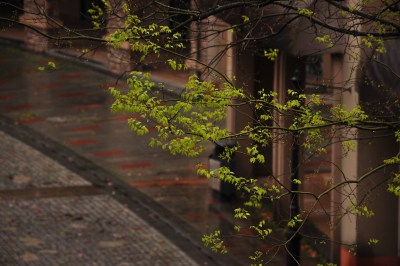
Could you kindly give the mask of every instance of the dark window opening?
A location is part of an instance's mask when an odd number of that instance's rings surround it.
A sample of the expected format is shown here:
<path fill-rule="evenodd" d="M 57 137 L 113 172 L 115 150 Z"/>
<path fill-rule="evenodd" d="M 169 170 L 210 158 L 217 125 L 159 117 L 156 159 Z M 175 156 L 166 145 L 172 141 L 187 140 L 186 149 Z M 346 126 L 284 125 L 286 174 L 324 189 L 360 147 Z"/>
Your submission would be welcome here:
<path fill-rule="evenodd" d="M 180 42 L 181 41 L 187 42 L 189 37 L 189 25 L 186 25 L 182 27 L 177 28 L 179 25 L 186 21 L 190 18 L 190 15 L 186 14 L 185 15 L 185 11 L 190 10 L 190 1 L 184 0 L 171 0 L 170 3 L 171 10 L 170 27 L 174 32 L 178 32 L 182 35 L 181 36 Z"/>

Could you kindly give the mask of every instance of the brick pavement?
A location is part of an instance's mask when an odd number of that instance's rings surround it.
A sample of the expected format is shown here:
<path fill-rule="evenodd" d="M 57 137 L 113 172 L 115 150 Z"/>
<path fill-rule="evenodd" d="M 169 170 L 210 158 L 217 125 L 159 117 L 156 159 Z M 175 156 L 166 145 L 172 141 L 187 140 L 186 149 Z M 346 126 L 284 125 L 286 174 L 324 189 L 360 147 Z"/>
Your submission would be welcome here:
<path fill-rule="evenodd" d="M 198 265 L 194 261 L 145 221 L 107 194 L 91 195 L 72 195 L 68 197 L 60 197 L 21 199 L 17 195 L 23 195 L 26 188 L 51 187 L 85 185 L 90 186 L 88 182 L 41 153 L 0 131 L 0 180 L 2 180 L 0 196 L 0 265 L 122 265 Z M 3 190 L 18 189 L 16 197 L 12 200 L 1 199 Z M 19 175 L 21 178 L 11 178 Z"/>

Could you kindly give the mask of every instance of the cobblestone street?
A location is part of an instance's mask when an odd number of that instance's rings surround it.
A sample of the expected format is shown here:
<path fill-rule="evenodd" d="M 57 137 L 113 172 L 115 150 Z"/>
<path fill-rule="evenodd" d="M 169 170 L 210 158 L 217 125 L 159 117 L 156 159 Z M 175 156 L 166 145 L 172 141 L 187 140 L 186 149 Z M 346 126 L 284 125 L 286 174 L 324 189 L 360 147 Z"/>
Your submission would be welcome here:
<path fill-rule="evenodd" d="M 198 265 L 167 239 L 139 217 L 104 192 L 93 193 L 90 189 L 82 193 L 73 190 L 75 186 L 91 186 L 89 183 L 56 162 L 4 133 L 0 131 L 1 190 L 14 190 L 14 196 L 0 194 L 0 198 L 6 198 L 0 201 L 0 236 L 0 265 Z M 40 190 L 60 187 L 73 191 L 70 196 L 45 195 L 39 195 Z M 36 189 L 37 194 L 33 194 L 31 199 L 24 198 L 24 190 Z"/>

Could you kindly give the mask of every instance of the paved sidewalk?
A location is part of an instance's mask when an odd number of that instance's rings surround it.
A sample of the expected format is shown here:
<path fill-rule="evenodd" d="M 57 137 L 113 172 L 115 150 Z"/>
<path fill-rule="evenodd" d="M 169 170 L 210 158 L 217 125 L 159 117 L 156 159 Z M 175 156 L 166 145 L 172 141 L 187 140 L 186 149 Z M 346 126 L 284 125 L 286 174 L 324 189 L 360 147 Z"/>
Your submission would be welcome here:
<path fill-rule="evenodd" d="M 94 193 L 90 183 L 46 156 L 1 131 L 0 132 L 0 248 L 0 265 L 183 265 L 199 265 L 178 248 L 150 225 L 124 206 L 103 191 L 99 190 Z M 51 194 L 51 190 L 60 187 L 70 191 L 70 196 Z M 88 186 L 87 191 L 73 189 L 77 186 Z M 37 191 L 30 198 L 25 195 L 33 190 Z"/>

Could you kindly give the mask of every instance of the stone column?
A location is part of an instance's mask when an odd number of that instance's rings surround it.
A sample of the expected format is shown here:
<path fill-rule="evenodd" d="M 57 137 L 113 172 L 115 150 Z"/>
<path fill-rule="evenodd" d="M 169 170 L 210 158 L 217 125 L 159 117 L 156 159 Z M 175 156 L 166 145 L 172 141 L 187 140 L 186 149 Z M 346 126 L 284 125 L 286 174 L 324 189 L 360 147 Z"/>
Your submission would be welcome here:
<path fill-rule="evenodd" d="M 234 34 L 231 32 L 226 30 L 231 26 L 224 21 L 214 16 L 210 16 L 210 17 L 198 23 L 197 22 L 192 24 L 193 29 L 190 44 L 191 57 L 206 65 L 200 64 L 192 60 L 186 60 L 186 66 L 201 73 L 201 79 L 214 82 L 219 85 L 223 83 L 225 80 L 212 70 L 216 70 L 228 78 L 232 78 L 235 72 L 234 65 L 234 59 L 233 48 L 229 48 L 234 39 Z"/>
<path fill-rule="evenodd" d="M 51 35 L 51 30 L 60 27 L 62 23 L 60 22 L 59 17 L 59 13 L 58 4 L 56 0 L 24 0 L 24 14 L 20 16 L 19 20 L 26 25 L 25 30 L 25 44 L 27 49 L 39 52 L 44 52 L 51 48 L 52 41 L 47 35 Z"/>
<path fill-rule="evenodd" d="M 129 43 L 125 41 L 120 48 L 115 48 L 111 45 L 107 45 L 107 66 L 110 71 L 118 75 L 122 75 L 132 70 L 132 54 Z M 103 37 L 106 38 L 118 29 L 124 28 L 124 22 L 126 18 L 127 14 L 123 12 L 122 8 L 124 1 L 118 0 L 107 0 L 110 7 L 110 15 L 107 20 L 107 34 Z"/>
<path fill-rule="evenodd" d="M 234 40 L 234 33 L 227 30 L 231 25 L 219 18 L 214 16 L 211 16 L 203 20 L 192 22 L 190 26 L 190 59 L 185 60 L 185 63 L 189 69 L 191 69 L 200 73 L 203 80 L 207 80 L 219 83 L 222 82 L 215 79 L 216 76 L 209 67 L 211 67 L 230 78 L 234 75 L 233 51 L 232 48 L 227 48 Z M 191 9 L 196 11 L 197 4 L 193 0 L 191 3 Z M 200 62 L 199 64 L 196 60 Z"/>

